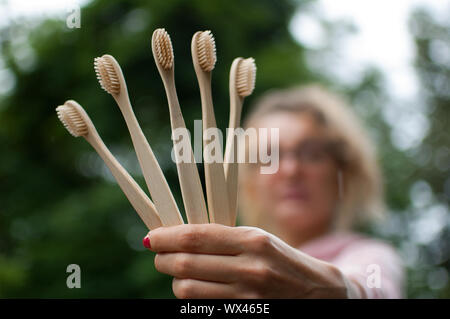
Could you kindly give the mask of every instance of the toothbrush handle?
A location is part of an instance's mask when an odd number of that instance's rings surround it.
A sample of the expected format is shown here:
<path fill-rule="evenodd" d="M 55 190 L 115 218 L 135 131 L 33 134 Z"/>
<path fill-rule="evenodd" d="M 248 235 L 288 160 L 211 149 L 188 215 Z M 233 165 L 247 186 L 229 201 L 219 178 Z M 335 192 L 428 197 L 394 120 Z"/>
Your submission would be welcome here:
<path fill-rule="evenodd" d="M 117 100 L 129 130 L 136 153 L 149 191 L 157 209 L 160 213 L 160 217 L 164 226 L 170 226 L 182 224 L 184 223 L 175 201 L 163 173 L 153 152 L 139 125 L 128 99 L 122 98 Z"/>
<path fill-rule="evenodd" d="M 204 158 L 205 180 L 206 185 L 208 206 L 210 217 L 210 221 L 213 223 L 218 223 L 230 226 L 234 224 L 230 218 L 228 192 L 224 174 L 222 150 L 221 147 L 218 151 L 220 152 L 219 158 L 220 156 L 222 162 L 212 162 L 211 159 L 206 156 L 208 152 L 204 152 Z M 206 76 L 199 78 L 202 107 L 203 127 L 203 131 L 213 128 L 217 130 L 211 93 L 211 82 L 210 73 Z M 203 140 L 204 149 L 207 149 L 207 142 L 204 137 Z"/>
<path fill-rule="evenodd" d="M 229 128 L 226 144 L 224 160 L 224 172 L 228 191 L 230 215 L 231 222 L 235 225 L 236 222 L 237 212 L 238 177 L 238 171 L 239 167 L 238 162 L 238 138 L 234 133 L 235 129 L 240 126 L 241 111 L 242 105 L 242 100 L 237 95 L 233 94 L 231 97 L 230 113 Z"/>
<path fill-rule="evenodd" d="M 184 152 L 189 152 L 189 162 L 181 162 L 179 158 L 180 143 L 174 143 L 174 150 L 177 161 L 177 168 L 184 206 L 189 223 L 194 224 L 209 223 L 207 210 L 202 187 L 191 145 L 191 141 L 188 135 L 189 140 L 187 142 L 188 147 L 183 149 Z M 179 128 L 186 129 L 185 123 L 182 115 L 175 88 L 174 80 L 172 75 L 169 75 L 170 77 L 168 81 L 163 81 L 168 99 L 172 132 Z"/>
<path fill-rule="evenodd" d="M 152 202 L 135 181 L 111 153 L 109 150 L 99 137 L 90 135 L 86 139 L 93 147 L 108 167 L 126 196 L 136 211 L 147 227 L 151 230 L 162 226 L 160 218 Z"/>

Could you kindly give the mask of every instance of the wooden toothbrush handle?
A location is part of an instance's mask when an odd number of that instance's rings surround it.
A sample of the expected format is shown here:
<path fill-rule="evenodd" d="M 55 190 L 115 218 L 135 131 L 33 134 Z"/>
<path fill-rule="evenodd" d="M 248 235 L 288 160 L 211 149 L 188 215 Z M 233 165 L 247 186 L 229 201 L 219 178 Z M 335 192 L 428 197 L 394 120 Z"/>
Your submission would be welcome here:
<path fill-rule="evenodd" d="M 181 162 L 179 158 L 181 143 L 176 143 L 174 139 L 174 150 L 177 161 L 177 169 L 186 215 L 190 224 L 194 224 L 209 223 L 207 210 L 202 187 L 194 156 L 191 145 L 191 141 L 188 135 L 189 141 L 183 141 L 183 145 L 188 145 L 187 149 L 183 148 L 184 152 L 188 152 L 189 162 Z M 169 105 L 171 125 L 173 131 L 180 128 L 186 130 L 185 123 L 181 111 L 175 89 L 174 80 L 169 78 L 169 83 L 164 82 Z"/>
<path fill-rule="evenodd" d="M 91 144 L 108 167 L 122 190 L 136 211 L 147 227 L 151 230 L 162 226 L 160 218 L 152 202 L 135 181 L 111 153 L 104 143 L 101 140 L 98 136 L 90 136 L 85 139 Z"/>
<path fill-rule="evenodd" d="M 219 148 L 219 157 L 221 158 L 221 162 L 211 162 L 211 159 L 207 157 L 207 152 L 204 152 L 204 158 L 205 180 L 208 206 L 210 217 L 210 221 L 213 223 L 218 223 L 230 226 L 234 224 L 230 218 L 228 192 L 224 174 L 222 149 Z M 202 111 L 204 135 L 206 130 L 211 129 L 217 129 L 216 124 L 210 87 L 211 86 L 209 77 L 203 77 L 199 79 L 203 111 Z M 206 149 L 208 144 L 204 137 L 203 142 L 204 149 Z"/>
<path fill-rule="evenodd" d="M 238 171 L 239 167 L 238 160 L 238 137 L 234 134 L 234 130 L 240 126 L 242 100 L 236 95 L 231 98 L 230 117 L 229 128 L 226 144 L 224 160 L 224 170 L 228 193 L 229 203 L 230 219 L 234 226 L 236 222 L 237 212 L 238 177 Z"/>
<path fill-rule="evenodd" d="M 152 150 L 138 123 L 130 104 L 128 100 L 119 100 L 118 103 L 127 124 L 132 140 L 143 174 L 150 193 L 157 210 L 160 214 L 161 220 L 164 226 L 170 226 L 182 224 L 184 223 L 170 189 L 164 175 Z"/>
<path fill-rule="evenodd" d="M 224 161 L 224 170 L 227 186 L 229 199 L 230 213 L 230 217 L 233 224 L 236 224 L 237 210 L 238 180 L 238 146 L 239 141 L 234 132 L 240 125 L 241 114 L 243 102 L 243 98 L 238 95 L 237 89 L 237 73 L 239 65 L 243 58 L 235 58 L 230 69 L 229 85 L 230 105 L 230 112 L 228 129 L 229 129 L 226 143 Z"/>

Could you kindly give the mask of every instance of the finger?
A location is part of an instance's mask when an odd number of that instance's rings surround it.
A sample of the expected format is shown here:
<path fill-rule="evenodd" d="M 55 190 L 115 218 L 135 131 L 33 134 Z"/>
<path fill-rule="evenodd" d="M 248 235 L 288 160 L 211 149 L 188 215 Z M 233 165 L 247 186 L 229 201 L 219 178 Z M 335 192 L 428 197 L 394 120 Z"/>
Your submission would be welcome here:
<path fill-rule="evenodd" d="M 177 298 L 182 299 L 220 299 L 224 299 L 239 298 L 239 291 L 235 285 L 230 284 L 213 282 L 197 280 L 193 279 L 185 279 L 173 278 L 172 288 L 174 293 Z"/>
<path fill-rule="evenodd" d="M 158 253 L 155 258 L 155 266 L 158 271 L 165 273 L 178 278 L 187 278 L 226 283 L 230 283 L 237 280 L 239 268 L 239 257 L 234 256 L 182 253 Z"/>
<path fill-rule="evenodd" d="M 151 231 L 147 235 L 150 240 L 151 250 L 157 252 L 182 252 L 199 253 L 214 254 L 235 255 L 243 252 L 242 243 L 243 233 L 245 233 L 245 227 L 232 227 L 216 224 L 185 224 L 169 227 L 161 227 Z"/>

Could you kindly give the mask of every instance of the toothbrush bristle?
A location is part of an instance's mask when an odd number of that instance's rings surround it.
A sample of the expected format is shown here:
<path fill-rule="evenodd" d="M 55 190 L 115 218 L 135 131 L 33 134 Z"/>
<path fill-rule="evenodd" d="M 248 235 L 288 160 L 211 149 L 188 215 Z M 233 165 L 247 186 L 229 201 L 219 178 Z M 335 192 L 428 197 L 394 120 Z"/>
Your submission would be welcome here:
<path fill-rule="evenodd" d="M 197 40 L 197 48 L 199 63 L 203 71 L 209 72 L 213 70 L 217 59 L 216 54 L 216 47 L 214 38 L 211 31 L 204 31 L 199 34 Z"/>
<path fill-rule="evenodd" d="M 63 124 L 65 128 L 69 131 L 69 133 L 75 137 L 84 136 L 88 134 L 88 128 L 85 122 L 77 110 L 73 106 L 67 105 L 61 105 L 56 108 L 57 115 L 60 120 Z"/>
<path fill-rule="evenodd" d="M 247 58 L 249 59 L 242 60 L 239 64 L 237 71 L 236 80 L 236 86 L 238 94 L 242 97 L 245 97 L 251 95 L 255 87 L 256 71 L 256 67 L 255 62 L 253 58 Z"/>
<path fill-rule="evenodd" d="M 108 56 L 101 56 L 103 57 L 98 57 L 94 59 L 94 67 L 96 74 L 98 80 L 102 88 L 110 94 L 120 94 L 120 83 L 115 69 L 114 68 L 113 64 Z"/>
<path fill-rule="evenodd" d="M 156 52 L 156 58 L 159 64 L 166 70 L 172 68 L 174 63 L 174 58 L 173 49 L 170 37 L 164 28 L 154 30 L 154 38 L 153 36 Z"/>

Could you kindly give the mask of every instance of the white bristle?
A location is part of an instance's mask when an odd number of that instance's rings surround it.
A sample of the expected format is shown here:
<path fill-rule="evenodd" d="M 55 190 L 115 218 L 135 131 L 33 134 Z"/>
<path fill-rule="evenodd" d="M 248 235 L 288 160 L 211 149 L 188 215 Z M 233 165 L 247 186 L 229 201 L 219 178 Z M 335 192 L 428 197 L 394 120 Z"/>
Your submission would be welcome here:
<path fill-rule="evenodd" d="M 154 31 L 154 41 L 156 52 L 156 57 L 159 64 L 165 69 L 169 69 L 173 67 L 174 60 L 173 49 L 171 41 L 170 36 L 165 29 L 161 28 Z"/>
<path fill-rule="evenodd" d="M 198 34 L 197 42 L 198 62 L 201 67 L 203 71 L 209 72 L 213 70 L 217 59 L 216 54 L 216 47 L 214 38 L 211 31 L 205 31 Z"/>
<path fill-rule="evenodd" d="M 256 72 L 256 67 L 255 62 L 253 58 L 247 58 L 249 59 L 242 60 L 239 64 L 236 76 L 236 86 L 238 94 L 242 97 L 245 97 L 251 95 L 253 91 L 255 86 Z"/>
<path fill-rule="evenodd" d="M 94 67 L 96 74 L 98 80 L 102 88 L 106 91 L 111 94 L 120 94 L 120 83 L 115 69 L 113 65 L 108 56 L 101 56 L 103 57 L 98 57 L 94 59 Z"/>
<path fill-rule="evenodd" d="M 77 110 L 73 106 L 67 105 L 61 105 L 56 108 L 57 113 L 58 117 L 65 127 L 69 132 L 69 133 L 75 137 L 83 136 L 88 133 L 88 128 L 85 122 Z"/>

